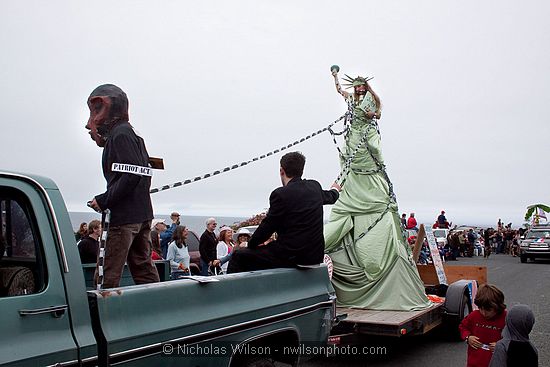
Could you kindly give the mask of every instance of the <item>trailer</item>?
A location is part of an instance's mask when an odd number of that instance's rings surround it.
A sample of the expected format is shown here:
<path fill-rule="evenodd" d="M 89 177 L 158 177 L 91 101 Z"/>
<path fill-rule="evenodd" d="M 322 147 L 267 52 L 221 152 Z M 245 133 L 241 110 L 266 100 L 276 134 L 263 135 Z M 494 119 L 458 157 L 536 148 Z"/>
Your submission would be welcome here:
<path fill-rule="evenodd" d="M 341 346 L 361 344 L 365 336 L 370 335 L 394 337 L 398 338 L 402 337 L 425 334 L 438 327 L 447 327 L 451 338 L 459 339 L 458 325 L 472 311 L 474 295 L 478 285 L 487 283 L 487 268 L 483 266 L 470 266 L 431 264 L 427 265 L 417 265 L 418 272 L 424 284 L 427 295 L 433 295 L 431 307 L 416 311 L 375 310 L 345 307 L 337 307 L 336 311 L 338 324 L 332 328 L 329 343 L 335 346 Z M 417 259 L 418 249 L 422 242 L 424 234 L 419 232 L 419 237 L 412 254 Z M 441 272 L 444 272 L 445 278 L 448 284 L 441 284 Z"/>

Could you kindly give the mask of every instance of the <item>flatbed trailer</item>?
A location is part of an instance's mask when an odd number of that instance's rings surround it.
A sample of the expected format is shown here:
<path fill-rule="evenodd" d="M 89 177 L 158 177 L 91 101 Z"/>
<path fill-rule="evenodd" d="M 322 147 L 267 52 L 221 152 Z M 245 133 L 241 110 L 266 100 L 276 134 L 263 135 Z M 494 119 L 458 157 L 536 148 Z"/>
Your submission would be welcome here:
<path fill-rule="evenodd" d="M 357 309 L 353 308 L 337 307 L 337 314 L 347 314 L 344 324 L 353 324 L 355 333 L 397 337 L 406 335 L 423 334 L 442 324 L 444 315 L 443 303 L 435 303 L 430 307 L 424 310 L 412 311 L 396 311 Z"/>
<path fill-rule="evenodd" d="M 412 311 L 375 310 L 345 307 L 337 307 L 336 311 L 339 322 L 332 330 L 329 343 L 339 346 L 360 344 L 365 335 L 400 337 L 426 334 L 436 328 L 444 325 L 448 327 L 453 336 L 458 337 L 458 325 L 472 310 L 473 301 L 470 290 L 470 284 L 473 280 L 479 284 L 487 283 L 487 268 L 480 266 L 445 266 L 445 271 L 450 286 L 438 285 L 436 272 L 433 265 L 417 265 L 418 269 L 427 291 L 437 289 L 440 293 L 439 297 L 442 302 L 438 303 L 433 303 L 431 307 L 422 310 Z"/>

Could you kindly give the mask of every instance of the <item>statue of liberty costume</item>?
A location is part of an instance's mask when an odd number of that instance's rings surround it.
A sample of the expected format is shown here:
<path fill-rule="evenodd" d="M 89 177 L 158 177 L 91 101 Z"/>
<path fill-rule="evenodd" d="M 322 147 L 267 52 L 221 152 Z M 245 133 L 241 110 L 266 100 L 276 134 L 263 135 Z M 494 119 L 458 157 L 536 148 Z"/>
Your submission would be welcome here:
<path fill-rule="evenodd" d="M 344 79 L 356 90 L 353 94 L 341 90 L 334 66 L 333 71 L 338 92 L 345 97 L 351 113 L 344 136 L 346 141 L 340 151 L 343 184 L 339 199 L 333 207 L 329 221 L 324 227 L 325 251 L 331 258 L 334 266 L 332 282 L 336 292 L 338 306 L 362 308 L 377 310 L 393 310 L 406 311 L 424 309 L 432 305 L 426 296 L 423 284 L 412 258 L 412 253 L 405 239 L 399 217 L 397 204 L 391 183 L 386 173 L 381 150 L 381 139 L 376 119 L 380 116 L 380 104 L 379 100 L 367 83 L 369 79 L 360 77 Z"/>

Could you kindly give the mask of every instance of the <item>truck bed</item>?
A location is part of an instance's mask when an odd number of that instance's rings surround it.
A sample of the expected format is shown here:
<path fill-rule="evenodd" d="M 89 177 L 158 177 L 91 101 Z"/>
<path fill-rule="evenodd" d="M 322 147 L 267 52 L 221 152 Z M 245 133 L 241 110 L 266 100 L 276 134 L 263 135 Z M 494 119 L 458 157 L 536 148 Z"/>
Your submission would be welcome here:
<path fill-rule="evenodd" d="M 100 365 L 108 362 L 112 364 L 127 360 L 142 359 L 144 365 L 157 365 L 159 357 L 163 356 L 163 344 L 171 344 L 178 350 L 182 345 L 224 346 L 230 351 L 229 345 L 260 336 L 274 334 L 274 330 L 300 330 L 300 338 L 307 341 L 323 340 L 329 332 L 331 324 L 323 320 L 331 320 L 333 302 L 329 296 L 331 290 L 326 268 L 320 267 L 315 269 L 302 270 L 290 269 L 275 269 L 207 277 L 211 282 L 203 283 L 197 278 L 189 277 L 178 280 L 108 289 L 100 291 L 94 290 L 87 291 L 94 330 L 98 343 Z M 183 365 L 227 365 L 231 353 L 222 355 L 225 359 L 210 358 L 213 356 L 189 355 L 181 359 Z"/>
<path fill-rule="evenodd" d="M 375 310 L 341 307 L 337 307 L 337 315 L 347 314 L 347 317 L 341 321 L 341 329 L 344 333 L 341 337 L 348 331 L 363 334 L 394 336 L 401 336 L 415 334 L 424 334 L 442 323 L 443 315 L 442 303 L 435 303 L 427 309 L 416 311 L 397 311 Z"/>

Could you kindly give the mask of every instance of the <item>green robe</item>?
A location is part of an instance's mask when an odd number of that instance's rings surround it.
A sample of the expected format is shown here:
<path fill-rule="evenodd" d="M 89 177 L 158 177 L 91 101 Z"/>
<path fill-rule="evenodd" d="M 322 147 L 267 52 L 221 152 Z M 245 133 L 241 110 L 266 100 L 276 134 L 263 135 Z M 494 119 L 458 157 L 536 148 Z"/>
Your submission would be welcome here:
<path fill-rule="evenodd" d="M 325 252 L 331 256 L 334 267 L 332 282 L 337 294 L 338 306 L 365 308 L 377 310 L 400 310 L 404 311 L 424 309 L 431 305 L 425 294 L 424 287 L 412 258 L 412 254 L 402 231 L 397 204 L 391 196 L 381 152 L 380 135 L 375 121 L 367 119 L 365 111 L 376 111 L 376 105 L 373 97 L 369 91 L 361 103 L 351 101 L 354 107 L 353 118 L 342 151 L 342 163 L 352 155 L 364 135 L 367 134 L 367 141 L 357 151 L 351 165 L 351 169 L 347 175 L 338 200 L 332 209 L 329 222 L 324 226 Z M 382 170 L 376 163 L 375 158 L 380 163 Z M 371 227 L 367 234 L 358 238 Z"/>

